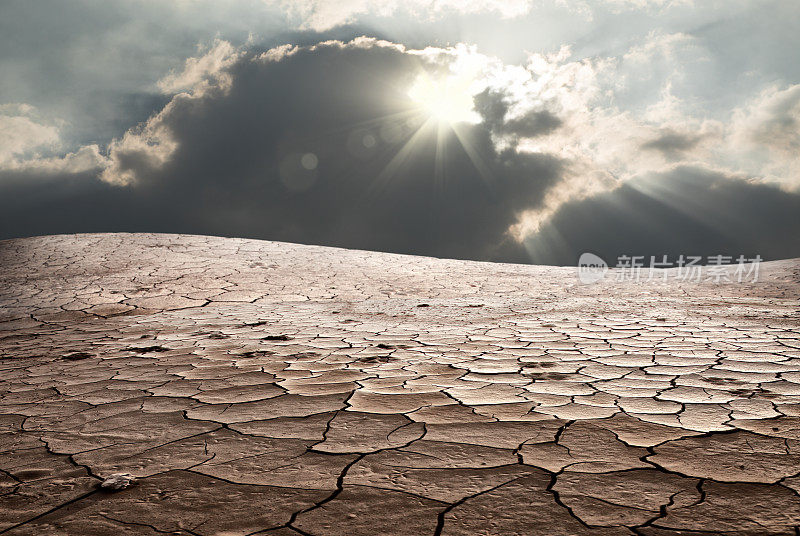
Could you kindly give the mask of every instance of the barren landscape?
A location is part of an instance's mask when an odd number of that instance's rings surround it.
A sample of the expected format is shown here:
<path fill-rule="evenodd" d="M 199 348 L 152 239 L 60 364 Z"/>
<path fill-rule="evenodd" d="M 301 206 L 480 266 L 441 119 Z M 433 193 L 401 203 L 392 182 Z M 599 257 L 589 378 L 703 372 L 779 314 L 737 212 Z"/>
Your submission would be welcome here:
<path fill-rule="evenodd" d="M 763 263 L 756 283 L 683 282 L 675 280 L 617 281 L 612 270 L 599 284 L 580 285 L 575 269 L 445 260 L 272 242 L 182 235 L 102 234 L 53 236 L 0 241 L 0 532 L 14 534 L 378 535 L 601 535 L 800 534 L 800 260 Z M 119 490 L 102 489 L 100 483 L 118 473 L 130 473 L 136 482 Z"/>

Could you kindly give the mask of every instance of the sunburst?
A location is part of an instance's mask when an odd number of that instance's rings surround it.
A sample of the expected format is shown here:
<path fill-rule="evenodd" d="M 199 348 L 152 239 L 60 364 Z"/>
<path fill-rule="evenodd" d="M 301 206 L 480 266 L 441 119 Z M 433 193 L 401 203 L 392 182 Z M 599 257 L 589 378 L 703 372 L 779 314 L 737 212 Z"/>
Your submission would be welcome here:
<path fill-rule="evenodd" d="M 409 98 L 426 114 L 434 121 L 450 125 L 458 123 L 477 123 L 480 119 L 474 108 L 473 95 L 471 91 L 471 80 L 453 76 L 446 76 L 439 78 L 434 78 L 425 73 L 419 76 L 408 92 Z"/>

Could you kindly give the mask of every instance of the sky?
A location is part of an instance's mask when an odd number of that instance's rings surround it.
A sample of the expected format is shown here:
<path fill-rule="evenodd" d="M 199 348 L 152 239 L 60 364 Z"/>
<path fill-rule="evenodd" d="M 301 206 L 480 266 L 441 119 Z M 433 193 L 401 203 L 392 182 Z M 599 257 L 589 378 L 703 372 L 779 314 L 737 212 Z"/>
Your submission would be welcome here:
<path fill-rule="evenodd" d="M 234 236 L 443 257 L 506 262 L 571 265 L 587 250 L 613 263 L 619 256 L 738 255 L 775 259 L 800 256 L 800 3 L 786 0 L 210 0 L 4 0 L 0 8 L 0 239 L 77 232 L 160 232 Z"/>

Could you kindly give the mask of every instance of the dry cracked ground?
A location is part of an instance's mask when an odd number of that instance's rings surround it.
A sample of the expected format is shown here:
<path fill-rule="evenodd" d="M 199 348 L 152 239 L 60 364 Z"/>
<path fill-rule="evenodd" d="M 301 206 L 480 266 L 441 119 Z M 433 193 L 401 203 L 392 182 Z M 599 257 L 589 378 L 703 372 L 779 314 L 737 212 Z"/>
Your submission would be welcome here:
<path fill-rule="evenodd" d="M 0 242 L 0 532 L 19 535 L 63 534 L 330 535 L 601 535 L 800 534 L 800 260 L 763 263 L 757 284 L 616 281 L 613 276 L 595 285 L 579 285 L 574 269 L 464 262 L 246 240 L 172 235 L 108 235 L 42 237 Z M 114 492 L 98 489 L 100 481 L 120 471 L 138 477 L 134 486 Z"/>

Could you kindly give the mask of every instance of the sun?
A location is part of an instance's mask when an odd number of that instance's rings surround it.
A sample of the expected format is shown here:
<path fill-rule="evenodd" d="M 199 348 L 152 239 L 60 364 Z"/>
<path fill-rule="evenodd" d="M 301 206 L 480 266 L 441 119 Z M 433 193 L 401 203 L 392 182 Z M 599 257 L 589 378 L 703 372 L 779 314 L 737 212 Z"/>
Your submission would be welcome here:
<path fill-rule="evenodd" d="M 416 81 L 408 92 L 409 98 L 414 102 L 432 119 L 440 123 L 451 124 L 464 122 L 471 123 L 479 123 L 479 117 L 474 108 L 473 96 L 470 90 L 471 82 L 455 76 L 450 76 L 434 79 L 424 73 L 418 77 Z"/>
<path fill-rule="evenodd" d="M 458 146 L 469 159 L 482 179 L 489 185 L 494 179 L 492 173 L 474 142 L 475 134 L 472 127 L 482 122 L 482 117 L 475 109 L 475 96 L 486 88 L 486 82 L 475 73 L 479 70 L 463 68 L 461 71 L 434 77 L 430 71 L 420 69 L 405 95 L 413 106 L 406 107 L 410 102 L 403 101 L 404 111 L 396 115 L 405 118 L 408 136 L 385 167 L 376 178 L 374 184 L 384 187 L 413 156 L 415 152 L 421 151 L 426 155 L 430 155 L 430 149 L 434 148 L 432 178 L 437 187 L 443 188 L 452 173 L 446 172 L 451 152 Z"/>

